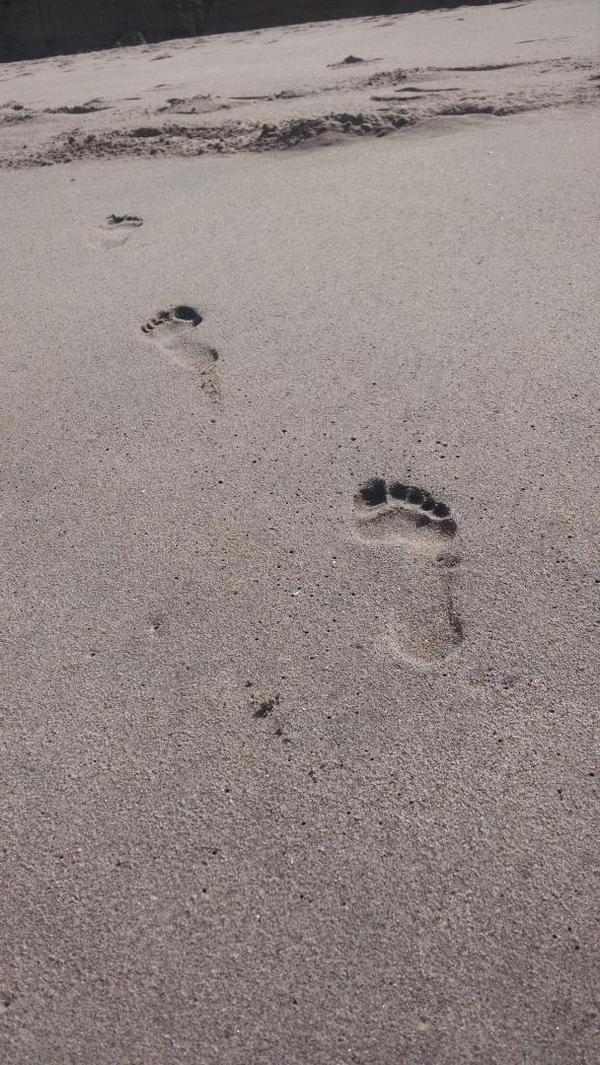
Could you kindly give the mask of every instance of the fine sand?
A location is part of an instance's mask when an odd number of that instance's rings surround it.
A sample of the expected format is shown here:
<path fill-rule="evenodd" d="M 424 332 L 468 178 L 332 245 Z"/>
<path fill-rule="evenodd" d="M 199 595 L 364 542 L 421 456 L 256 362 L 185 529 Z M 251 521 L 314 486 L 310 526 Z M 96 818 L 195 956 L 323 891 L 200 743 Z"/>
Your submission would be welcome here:
<path fill-rule="evenodd" d="M 1 395 L 2 922 L 0 926 L 0 1061 L 15 1065 L 592 1065 L 598 1060 L 598 597 L 600 586 L 598 447 L 599 64 L 595 0 L 534 0 L 524 3 L 276 29 L 0 67 Z"/>

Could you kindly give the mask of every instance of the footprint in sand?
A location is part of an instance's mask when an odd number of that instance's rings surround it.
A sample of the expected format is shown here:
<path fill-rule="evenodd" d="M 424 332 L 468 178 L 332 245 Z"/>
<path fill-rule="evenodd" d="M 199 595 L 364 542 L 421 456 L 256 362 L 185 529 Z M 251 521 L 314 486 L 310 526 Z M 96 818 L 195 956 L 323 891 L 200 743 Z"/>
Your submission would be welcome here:
<path fill-rule="evenodd" d="M 143 225 L 143 219 L 138 216 L 126 214 L 122 215 L 111 214 L 107 218 L 105 223 L 100 227 L 102 236 L 102 242 L 105 247 L 115 247 L 122 246 L 133 234 L 134 230 Z"/>
<path fill-rule="evenodd" d="M 160 311 L 157 315 L 142 326 L 142 332 L 149 337 L 178 364 L 192 370 L 199 376 L 201 387 L 214 399 L 220 398 L 221 392 L 220 382 L 217 366 L 219 355 L 215 349 L 202 342 L 196 332 L 203 320 L 197 310 L 188 305 L 180 305 L 165 311 Z"/>
<path fill-rule="evenodd" d="M 395 581 L 392 558 L 397 547 L 403 554 L 398 561 L 400 583 L 394 592 L 388 629 L 389 642 L 395 654 L 415 664 L 437 664 L 460 647 L 464 637 L 462 621 L 454 600 L 455 588 L 460 572 L 460 557 L 454 548 L 457 526 L 446 503 L 436 500 L 427 490 L 399 482 L 386 483 L 382 478 L 375 478 L 361 486 L 354 500 L 353 520 L 355 533 L 359 540 L 386 554 L 385 560 L 390 584 Z"/>

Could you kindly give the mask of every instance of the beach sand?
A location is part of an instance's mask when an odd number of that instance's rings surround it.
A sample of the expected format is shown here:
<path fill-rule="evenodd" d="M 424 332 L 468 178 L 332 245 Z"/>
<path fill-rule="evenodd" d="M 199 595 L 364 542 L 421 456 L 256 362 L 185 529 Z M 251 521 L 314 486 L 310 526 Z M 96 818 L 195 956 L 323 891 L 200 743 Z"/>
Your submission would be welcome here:
<path fill-rule="evenodd" d="M 534 2 L 265 31 L 0 67 L 1 114 L 32 114 L 0 126 L 2 505 L 2 925 L 0 929 L 0 1059 L 12 1065 L 465 1065 L 593 1065 L 598 1043 L 597 663 L 600 562 L 598 543 L 598 115 L 597 8 L 590 0 Z M 209 133 L 132 138 L 141 121 L 136 95 L 162 126 L 164 99 L 228 99 L 228 109 L 184 119 Z M 471 106 L 393 100 L 389 121 L 372 103 L 357 137 L 351 117 L 379 73 L 389 94 L 423 83 Z M 421 487 L 449 507 L 437 517 L 404 500 L 395 482 Z M 313 95 L 246 102 L 242 120 L 229 98 L 288 91 Z M 82 115 L 44 112 L 94 99 L 111 106 Z M 311 131 L 289 150 L 284 132 L 301 119 Z M 358 490 L 374 478 L 376 499 L 371 507 Z M 331 67 L 353 54 L 373 62 Z"/>

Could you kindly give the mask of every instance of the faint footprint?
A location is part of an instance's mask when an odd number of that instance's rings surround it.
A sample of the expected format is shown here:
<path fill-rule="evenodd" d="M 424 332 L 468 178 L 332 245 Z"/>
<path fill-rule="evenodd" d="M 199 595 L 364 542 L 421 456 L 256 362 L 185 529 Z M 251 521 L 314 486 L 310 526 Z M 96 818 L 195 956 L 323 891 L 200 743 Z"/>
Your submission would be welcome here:
<path fill-rule="evenodd" d="M 457 650 L 464 638 L 462 621 L 454 603 L 454 589 L 460 570 L 460 557 L 452 548 L 457 531 L 457 525 L 445 503 L 436 500 L 427 490 L 397 482 L 387 485 L 383 479 L 375 478 L 361 486 L 354 500 L 353 516 L 355 533 L 361 541 L 379 549 L 403 547 L 403 565 L 400 570 L 401 583 L 392 597 L 391 617 L 388 627 L 389 642 L 394 653 L 414 663 L 436 664 Z"/>
<path fill-rule="evenodd" d="M 107 218 L 105 223 L 101 226 L 102 242 L 105 247 L 116 247 L 121 246 L 127 242 L 133 234 L 133 230 L 143 225 L 143 219 L 134 215 L 121 215 L 111 214 Z"/>
<path fill-rule="evenodd" d="M 199 375 L 201 386 L 212 398 L 220 398 L 221 389 L 219 376 L 216 365 L 219 357 L 217 350 L 202 342 L 196 334 L 196 330 L 203 320 L 197 310 L 188 305 L 179 305 L 166 311 L 161 311 L 153 318 L 141 327 L 143 332 L 150 337 L 179 364 L 191 369 Z"/>

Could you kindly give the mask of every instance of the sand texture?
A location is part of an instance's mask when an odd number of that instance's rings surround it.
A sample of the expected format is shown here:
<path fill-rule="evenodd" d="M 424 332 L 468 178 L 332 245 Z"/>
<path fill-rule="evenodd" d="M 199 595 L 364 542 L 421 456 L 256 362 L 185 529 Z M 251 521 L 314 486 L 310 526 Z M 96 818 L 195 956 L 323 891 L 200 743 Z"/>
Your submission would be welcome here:
<path fill-rule="evenodd" d="M 599 67 L 592 38 L 598 10 L 592 0 L 534 2 L 307 26 L 0 67 L 0 222 L 3 262 L 0 302 L 1 530 L 1 785 L 0 1062 L 15 1065 L 594 1065 L 598 1058 L 598 597 L 600 590 L 598 435 Z M 383 124 L 405 112 L 407 123 L 378 138 L 348 120 L 290 146 L 277 132 L 262 152 L 230 131 L 356 114 L 374 94 L 367 111 Z M 188 147 L 164 125 L 208 130 Z M 160 110 L 174 98 L 191 102 L 185 115 Z M 161 126 L 156 137 L 131 137 L 140 124 Z M 92 99 L 107 109 L 70 113 Z"/>

